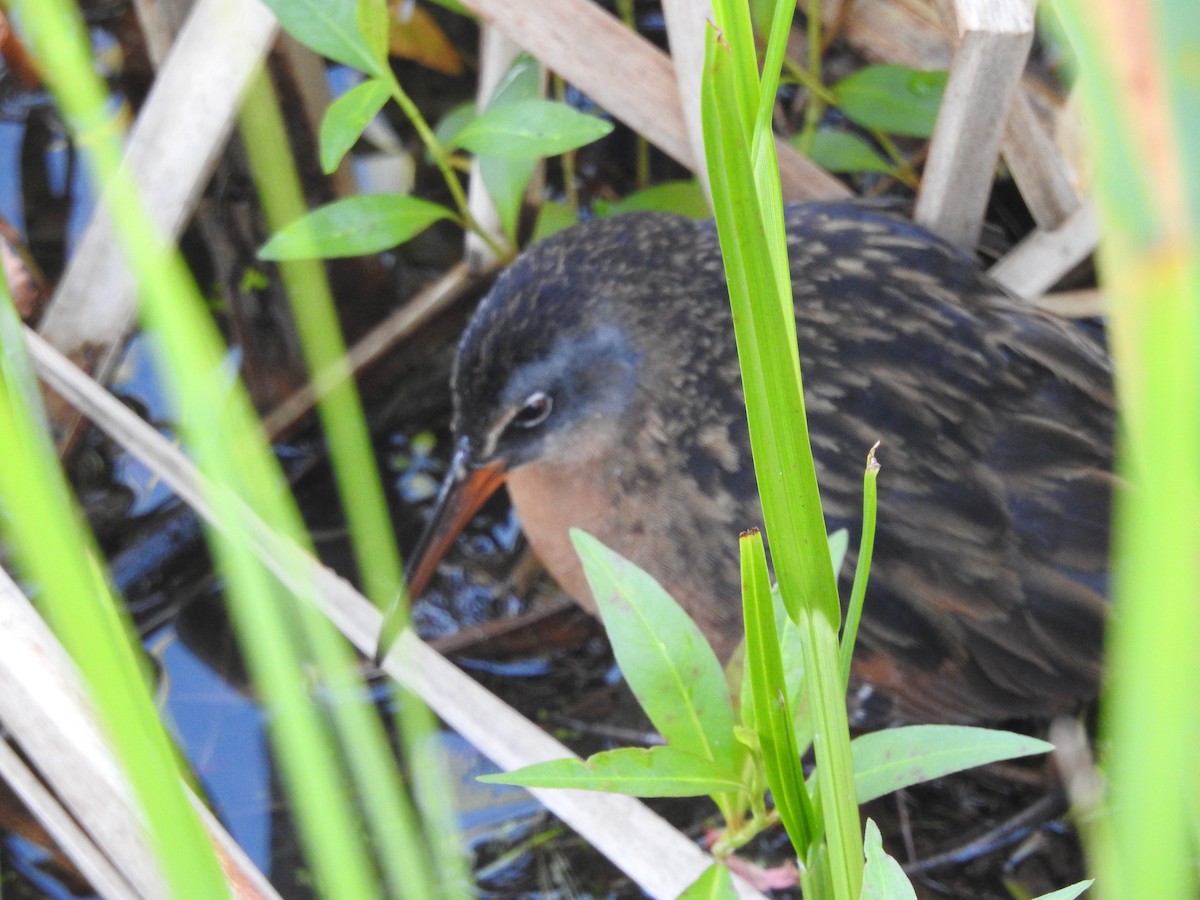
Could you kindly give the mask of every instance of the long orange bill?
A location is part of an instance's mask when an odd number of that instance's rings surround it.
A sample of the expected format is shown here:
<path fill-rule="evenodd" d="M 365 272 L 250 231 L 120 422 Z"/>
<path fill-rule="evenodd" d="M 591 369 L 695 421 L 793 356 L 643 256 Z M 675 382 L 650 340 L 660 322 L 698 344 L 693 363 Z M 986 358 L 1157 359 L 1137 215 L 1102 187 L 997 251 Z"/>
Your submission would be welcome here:
<path fill-rule="evenodd" d="M 484 503 L 492 496 L 505 480 L 506 472 L 502 462 L 495 462 L 481 468 L 471 469 L 468 464 L 466 446 L 455 453 L 450 470 L 442 486 L 434 512 L 406 567 L 406 579 L 409 597 L 415 599 L 421 595 L 448 549 Z"/>
<path fill-rule="evenodd" d="M 480 468 L 471 468 L 468 447 L 464 444 L 456 450 L 448 475 L 442 485 L 433 514 L 410 557 L 406 570 L 407 598 L 414 599 L 421 595 L 448 549 L 479 509 L 504 482 L 506 475 L 504 463 L 496 462 Z M 375 657 L 376 664 L 380 665 L 408 621 L 406 599 L 401 596 L 384 615 Z"/>

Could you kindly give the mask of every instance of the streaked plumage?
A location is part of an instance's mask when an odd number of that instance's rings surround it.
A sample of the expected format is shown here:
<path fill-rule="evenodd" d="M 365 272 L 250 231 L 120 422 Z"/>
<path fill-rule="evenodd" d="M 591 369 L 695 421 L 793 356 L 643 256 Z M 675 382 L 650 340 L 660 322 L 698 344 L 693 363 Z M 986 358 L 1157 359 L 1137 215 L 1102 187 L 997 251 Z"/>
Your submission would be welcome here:
<path fill-rule="evenodd" d="M 969 721 L 1044 715 L 1072 708 L 1097 692 L 1107 585 L 1113 414 L 1111 374 L 1105 349 L 1087 332 L 1006 295 L 967 257 L 908 222 L 853 204 L 811 204 L 788 208 L 787 221 L 807 409 L 827 524 L 859 536 L 863 457 L 880 440 L 879 529 L 851 700 L 858 721 Z M 714 226 L 662 214 L 635 214 L 579 225 L 533 247 L 500 277 L 464 334 L 454 372 L 456 467 L 446 493 L 458 493 L 474 471 L 490 493 L 504 476 L 529 540 L 556 579 L 585 607 L 592 604 L 565 529 L 583 527 L 654 574 L 694 616 L 725 655 L 740 637 L 737 534 L 760 521 L 728 303 Z M 417 582 L 424 582 L 448 538 L 478 504 L 451 498 L 418 565 Z"/>

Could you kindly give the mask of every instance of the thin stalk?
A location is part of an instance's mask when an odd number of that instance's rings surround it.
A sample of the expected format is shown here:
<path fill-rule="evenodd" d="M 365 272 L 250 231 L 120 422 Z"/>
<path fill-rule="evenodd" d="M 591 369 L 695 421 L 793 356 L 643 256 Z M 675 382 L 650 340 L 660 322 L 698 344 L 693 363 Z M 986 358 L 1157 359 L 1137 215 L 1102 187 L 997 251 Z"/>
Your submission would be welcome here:
<path fill-rule="evenodd" d="M 820 86 L 820 90 L 810 90 L 805 110 L 804 122 L 799 140 L 798 149 L 807 156 L 810 152 L 820 123 L 828 103 L 828 92 L 824 89 L 822 73 L 823 50 L 821 20 L 821 0 L 808 0 L 806 16 L 807 59 L 807 84 Z"/>
<path fill-rule="evenodd" d="M 638 189 L 643 189 L 649 185 L 650 175 L 650 150 L 649 143 L 643 135 L 638 133 L 636 137 L 635 154 L 635 184 Z M 637 26 L 634 0 L 617 0 L 617 13 L 623 24 L 632 31 L 636 31 Z M 573 205 L 578 209 L 578 205 L 576 201 Z"/>
<path fill-rule="evenodd" d="M 449 154 L 412 100 L 404 90 L 392 73 L 388 70 L 387 77 L 391 95 L 414 127 L 446 183 L 459 214 L 466 228 L 478 235 L 498 258 L 506 258 L 507 253 L 485 229 L 481 227 L 470 211 L 466 195 Z"/>
<path fill-rule="evenodd" d="M 878 443 L 869 451 L 864 477 L 863 519 L 859 551 L 850 598 L 843 627 L 840 657 L 843 684 L 848 686 L 854 648 L 861 618 L 874 544 L 877 503 L 877 478 L 880 466 L 875 457 L 875 450 L 879 447 Z"/>
<path fill-rule="evenodd" d="M 570 151 L 561 155 L 560 160 L 561 164 L 563 187 L 568 203 L 578 216 L 580 201 L 576 177 L 575 158 L 575 151 Z M 559 75 L 553 75 L 555 97 L 561 102 L 565 101 L 565 82 Z M 643 140 L 639 135 L 639 141 Z"/>
<path fill-rule="evenodd" d="M 322 261 L 300 260 L 279 263 L 309 371 L 338 374 L 317 404 L 348 523 L 355 558 L 369 598 L 379 608 L 388 608 L 403 591 L 402 567 L 363 412 L 355 384 L 347 368 L 346 351 Z M 437 886 L 439 868 L 450 873 L 462 863 L 457 854 L 431 862 L 422 845 L 422 826 L 397 775 L 394 758 L 377 716 L 354 697 L 358 687 L 352 678 L 342 681 L 347 697 L 334 702 L 331 713 L 340 724 L 343 749 L 393 895 L 425 896 Z M 259 76 L 247 92 L 241 120 L 247 155 L 268 223 L 273 228 L 302 216 L 306 204 L 286 138 L 286 129 L 269 79 Z M 429 779 L 444 786 L 440 765 L 415 770 L 416 780 Z M 434 731 L 428 723 L 414 735 L 402 730 L 408 743 L 424 744 Z M 453 821 L 429 822 L 432 832 L 456 833 Z M 344 656 L 330 647 L 332 665 L 344 665 Z"/>
<path fill-rule="evenodd" d="M 862 840 L 853 780 L 844 692 L 838 661 L 840 610 L 807 432 L 792 305 L 780 190 L 773 143 L 760 113 L 769 101 L 759 80 L 748 11 L 734 0 L 720 0 L 713 8 L 728 46 L 710 32 L 704 106 L 704 126 L 718 230 L 727 273 L 754 460 L 768 536 L 784 606 L 801 631 L 806 678 L 814 720 L 819 795 L 828 840 L 830 881 L 837 897 L 857 898 L 862 874 Z M 772 40 L 786 35 L 784 16 L 774 17 Z"/>

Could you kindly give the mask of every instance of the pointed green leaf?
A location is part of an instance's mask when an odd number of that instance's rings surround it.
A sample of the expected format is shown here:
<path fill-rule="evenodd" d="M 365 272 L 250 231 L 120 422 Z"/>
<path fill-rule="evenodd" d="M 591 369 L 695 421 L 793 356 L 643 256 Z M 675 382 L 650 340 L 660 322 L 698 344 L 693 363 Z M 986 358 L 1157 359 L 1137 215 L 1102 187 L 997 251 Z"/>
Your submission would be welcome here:
<path fill-rule="evenodd" d="M 694 622 L 652 577 L 586 533 L 573 528 L 570 535 L 578 552 L 622 673 L 651 721 L 672 747 L 715 761 L 731 771 L 737 770 L 732 705 L 720 665 L 713 651 Z"/>
<path fill-rule="evenodd" d="M 647 210 L 669 212 L 695 219 L 706 219 L 712 216 L 704 191 L 696 179 L 689 179 L 664 182 L 635 192 L 613 203 L 597 208 L 601 217 L 629 212 Z"/>
<path fill-rule="evenodd" d="M 513 159 L 481 154 L 479 158 L 479 170 L 488 192 L 496 206 L 505 235 L 515 244 L 518 219 L 529 184 L 538 166 L 538 157 Z M 541 68 L 538 62 L 528 55 L 521 55 L 497 86 L 488 105 L 489 110 L 538 99 L 541 88 Z"/>
<path fill-rule="evenodd" d="M 678 900 L 736 900 L 738 895 L 734 888 L 731 874 L 728 867 L 719 862 L 714 862 L 679 896 Z"/>
<path fill-rule="evenodd" d="M 878 827 L 872 819 L 867 819 L 864 844 L 865 860 L 861 895 L 861 900 L 916 900 L 916 895 L 911 883 L 898 862 L 885 851 L 882 845 L 882 838 Z"/>
<path fill-rule="evenodd" d="M 873 552 L 877 509 L 877 479 L 880 467 L 875 455 L 878 443 L 868 451 L 864 476 L 863 517 L 858 557 L 849 600 L 847 606 L 840 647 L 840 661 L 841 685 L 848 690 L 858 630 L 860 624 Z"/>
<path fill-rule="evenodd" d="M 544 201 L 539 208 L 537 218 L 530 239 L 530 244 L 534 243 L 573 225 L 579 220 L 576 211 L 570 204 L 554 201 Z"/>
<path fill-rule="evenodd" d="M 467 101 L 453 107 L 442 116 L 433 132 L 441 145 L 448 147 L 452 144 L 454 138 L 468 122 L 475 118 L 477 114 L 475 102 Z"/>
<path fill-rule="evenodd" d="M 1034 900 L 1074 900 L 1094 884 L 1094 879 L 1088 879 L 1040 896 Z"/>
<path fill-rule="evenodd" d="M 947 71 L 923 71 L 896 65 L 882 65 L 863 68 L 839 82 L 832 90 L 837 104 L 850 119 L 862 126 L 911 137 L 929 138 L 932 134 L 948 77 Z"/>
<path fill-rule="evenodd" d="M 761 533 L 754 530 L 741 536 L 740 544 L 744 618 L 746 627 L 746 677 L 750 680 L 753 711 L 767 777 L 778 811 L 798 855 L 803 858 L 813 838 L 815 826 L 795 736 L 776 624 L 776 603 L 772 595 Z"/>
<path fill-rule="evenodd" d="M 390 87 L 386 82 L 378 79 L 370 79 L 346 92 L 330 105 L 321 124 L 319 139 L 321 167 L 325 173 L 332 173 L 362 133 L 390 96 Z"/>
<path fill-rule="evenodd" d="M 516 160 L 544 157 L 575 149 L 607 135 L 614 128 L 610 122 L 579 112 L 564 104 L 545 100 L 524 100 L 491 108 L 466 125 L 455 138 L 453 147 L 461 147 L 479 155 Z"/>
<path fill-rule="evenodd" d="M 386 0 L 357 0 L 357 23 L 368 50 L 381 66 L 386 64 L 388 52 L 389 12 Z"/>
<path fill-rule="evenodd" d="M 363 255 L 388 249 L 406 241 L 437 221 L 454 217 L 449 210 L 439 205 L 413 197 L 400 195 L 367 195 L 348 198 L 321 207 L 277 232 L 259 251 L 259 258 L 273 260 L 315 258 L 332 258 Z"/>
<path fill-rule="evenodd" d="M 852 743 L 856 792 L 860 804 L 908 786 L 976 766 L 1051 751 L 1054 745 L 1028 736 L 998 730 L 965 726 L 922 725 L 888 729 L 859 736 Z"/>
<path fill-rule="evenodd" d="M 530 765 L 512 772 L 481 776 L 479 781 L 537 788 L 595 790 L 641 797 L 690 797 L 744 791 L 746 786 L 728 769 L 708 759 L 669 747 L 625 748 L 598 753 L 586 760 L 565 759 Z"/>
<path fill-rule="evenodd" d="M 263 0 L 279 20 L 281 27 L 297 40 L 321 55 L 376 77 L 384 77 L 390 74 L 360 29 L 358 0 Z"/>
<path fill-rule="evenodd" d="M 756 474 L 777 575 L 788 614 L 799 625 L 818 741 L 816 749 L 826 831 L 829 835 L 831 882 L 838 896 L 857 896 L 862 873 L 861 824 L 854 794 L 844 696 L 836 665 L 840 608 L 830 560 L 805 421 L 793 313 L 789 302 L 790 284 L 778 178 L 770 170 L 775 162 L 774 145 L 766 134 L 751 135 L 739 116 L 746 107 L 728 70 L 743 66 L 710 30 L 706 44 L 706 73 L 712 77 L 702 95 L 702 120 L 717 224 L 733 310 Z M 728 34 L 727 19 L 732 0 L 713 4 L 718 26 Z M 748 67 L 756 67 L 752 44 Z M 729 40 L 735 51 L 745 42 Z"/>
<path fill-rule="evenodd" d="M 800 884 L 803 897 L 828 898 L 836 896 L 832 878 L 828 846 L 825 841 L 818 841 L 811 846 L 800 872 Z"/>
<path fill-rule="evenodd" d="M 840 173 L 862 173 L 867 172 L 888 173 L 894 170 L 892 164 L 878 153 L 864 140 L 856 135 L 847 132 L 822 129 L 816 133 L 808 155 L 811 160 L 831 172 Z"/>
<path fill-rule="evenodd" d="M 841 528 L 829 534 L 827 538 L 834 577 L 837 578 L 843 565 L 848 546 L 849 538 L 847 529 Z"/>

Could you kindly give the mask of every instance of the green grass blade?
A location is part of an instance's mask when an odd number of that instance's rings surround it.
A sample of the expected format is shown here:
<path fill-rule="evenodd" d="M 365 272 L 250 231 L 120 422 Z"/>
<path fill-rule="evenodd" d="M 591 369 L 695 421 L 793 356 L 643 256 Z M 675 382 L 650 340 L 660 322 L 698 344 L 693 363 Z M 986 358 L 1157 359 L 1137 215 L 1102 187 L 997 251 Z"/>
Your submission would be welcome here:
<path fill-rule="evenodd" d="M 795 741 L 790 702 L 787 692 L 776 622 L 775 607 L 761 534 L 754 530 L 742 535 L 740 542 L 743 607 L 746 630 L 745 676 L 750 682 L 755 728 L 758 734 L 768 781 L 778 811 L 799 858 L 804 859 L 818 832 L 800 761 L 801 751 Z"/>
<path fill-rule="evenodd" d="M 1200 472 L 1194 457 L 1200 441 L 1200 383 L 1195 366 L 1200 353 L 1200 84 L 1195 73 L 1200 24 L 1194 1 L 1174 0 L 1132 4 L 1118 0 L 1062 0 L 1054 4 L 1079 59 L 1079 84 L 1088 118 L 1103 239 L 1099 260 L 1102 283 L 1110 303 L 1109 329 L 1124 429 L 1118 455 L 1118 472 L 1134 486 L 1116 497 L 1113 580 L 1114 610 L 1108 640 L 1108 679 L 1102 706 L 1103 766 L 1108 785 L 1107 811 L 1089 841 L 1098 892 L 1107 897 L 1185 898 L 1200 894 L 1194 828 L 1200 805 L 1200 710 L 1194 692 L 1199 681 L 1200 585 L 1196 562 L 1200 557 Z"/>
<path fill-rule="evenodd" d="M 80 668 L 106 732 L 147 821 L 149 838 L 167 885 L 175 896 L 222 897 L 230 893 L 210 841 L 184 791 L 176 753 L 158 717 L 137 639 L 100 572 L 99 554 L 75 509 L 40 407 L 40 392 L 25 350 L 22 327 L 0 275 L 0 446 L 4 446 L 4 461 L 0 468 L 0 523 L 6 541 L 15 549 L 23 576 L 37 591 L 37 605 Z"/>
<path fill-rule="evenodd" d="M 359 813 L 347 792 L 339 744 L 307 691 L 314 673 L 301 664 L 301 655 L 310 651 L 318 662 L 316 674 L 336 697 L 362 690 L 354 656 L 314 606 L 286 596 L 249 551 L 253 541 L 237 534 L 246 505 L 255 509 L 277 530 L 304 545 L 305 537 L 281 473 L 260 437 L 246 395 L 222 375 L 224 350 L 202 300 L 177 255 L 161 244 L 140 208 L 127 173 L 120 168 L 120 147 L 106 114 L 104 94 L 91 71 L 85 47 L 79 46 L 71 56 L 41 54 L 44 67 L 63 109 L 89 155 L 142 288 L 144 323 L 162 347 L 166 373 L 177 395 L 184 439 L 213 484 L 207 500 L 233 533 L 231 537 L 213 537 L 216 557 L 225 575 L 232 616 L 251 671 L 270 716 L 272 738 L 297 815 L 298 826 L 318 887 L 344 897 L 373 897 L 381 894 L 375 866 L 360 840 Z M 22 5 L 22 21 L 48 30 L 71 18 L 72 10 L 61 0 Z M 333 719 L 353 715 L 357 704 L 333 704 Z M 30 43 L 41 53 L 46 45 L 36 39 Z"/>
<path fill-rule="evenodd" d="M 1094 879 L 1087 879 L 1074 884 L 1049 893 L 1038 896 L 1035 900 L 1074 900 L 1094 885 Z"/>
<path fill-rule="evenodd" d="M 346 364 L 346 352 L 324 268 L 318 261 L 285 262 L 280 268 L 309 370 L 330 377 L 329 389 L 317 403 L 365 592 L 377 608 L 385 608 L 404 592 L 402 566 L 360 399 Z M 423 896 L 442 881 L 441 895 L 449 896 L 449 885 L 466 885 L 467 878 L 458 844 L 456 822 L 444 802 L 423 801 L 424 829 L 400 780 L 389 743 L 376 713 L 352 699 L 334 703 L 332 714 L 378 857 L 396 896 Z M 267 82 L 260 78 L 248 91 L 241 122 L 248 158 L 269 225 L 293 218 L 305 208 L 299 177 L 287 148 L 286 130 L 277 102 Z M 400 705 L 400 734 L 410 760 L 418 798 L 446 798 L 444 766 L 436 759 L 414 764 L 432 741 L 436 725 L 420 700 L 406 695 Z M 321 627 L 307 638 L 336 672 L 354 664 L 339 646 L 340 640 Z M 348 698 L 357 691 L 354 678 L 341 682 Z"/>
<path fill-rule="evenodd" d="M 729 105 L 724 108 L 732 127 L 737 128 L 742 135 L 751 136 L 755 129 L 755 118 L 759 107 L 760 79 L 754 40 L 753 26 L 748 5 L 740 0 L 715 0 L 713 7 L 714 20 L 721 32 L 715 39 L 730 50 L 729 65 L 730 91 L 728 95 Z"/>
<path fill-rule="evenodd" d="M 709 35 L 703 108 L 704 132 L 714 205 L 731 300 L 755 467 L 775 569 L 785 606 L 804 636 L 805 672 L 813 707 L 821 798 L 829 837 L 831 877 L 838 897 L 855 898 L 862 875 L 861 832 L 855 803 L 843 683 L 839 671 L 837 640 L 840 612 L 806 427 L 790 295 L 779 295 L 784 285 L 790 290 L 790 275 L 780 268 L 786 260 L 783 232 L 766 233 L 763 223 L 778 217 L 762 214 L 764 206 L 782 204 L 777 175 L 769 180 L 755 170 L 750 157 L 750 138 L 728 114 L 738 107 L 729 50 Z M 773 143 L 764 141 L 764 159 L 774 162 Z"/>
<path fill-rule="evenodd" d="M 863 519 L 860 542 L 860 546 L 850 598 L 847 609 L 840 649 L 840 664 L 843 684 L 848 685 L 851 671 L 852 659 L 863 608 L 874 544 L 877 502 L 877 478 L 880 466 L 875 457 L 876 446 L 869 451 L 864 477 Z"/>

